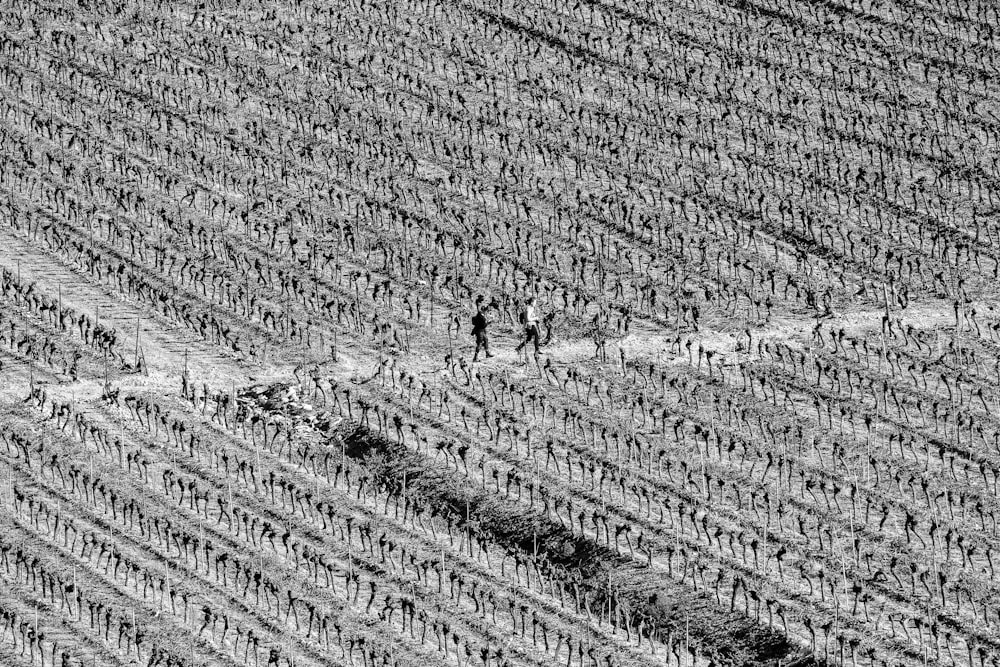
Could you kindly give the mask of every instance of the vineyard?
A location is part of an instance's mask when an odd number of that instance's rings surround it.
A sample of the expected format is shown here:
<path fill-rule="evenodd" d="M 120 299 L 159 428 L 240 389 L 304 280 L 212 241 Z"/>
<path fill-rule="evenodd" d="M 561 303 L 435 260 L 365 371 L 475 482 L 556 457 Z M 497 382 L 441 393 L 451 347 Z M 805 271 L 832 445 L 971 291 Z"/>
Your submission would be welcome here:
<path fill-rule="evenodd" d="M 944 3 L 919 0 L 505 0 L 278 0 L 0 0 L 0 665 L 51 667 L 417 667 L 997 666 L 1000 652 L 1000 181 L 1000 8 L 990 2 Z"/>

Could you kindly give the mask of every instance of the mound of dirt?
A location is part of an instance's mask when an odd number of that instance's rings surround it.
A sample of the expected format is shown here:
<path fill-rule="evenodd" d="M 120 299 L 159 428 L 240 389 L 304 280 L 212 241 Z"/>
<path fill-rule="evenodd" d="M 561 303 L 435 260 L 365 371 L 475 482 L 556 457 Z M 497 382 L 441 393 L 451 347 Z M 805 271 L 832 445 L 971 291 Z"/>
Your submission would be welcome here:
<path fill-rule="evenodd" d="M 401 485 L 405 473 L 407 489 L 439 507 L 446 507 L 458 520 L 458 525 L 485 533 L 495 543 L 530 556 L 536 556 L 565 569 L 589 592 L 588 605 L 593 613 L 605 607 L 612 592 L 615 604 L 641 615 L 662 634 L 684 639 L 688 646 L 697 646 L 701 655 L 717 658 L 722 664 L 771 666 L 795 664 L 803 667 L 816 663 L 777 631 L 735 612 L 724 612 L 704 590 L 697 593 L 593 540 L 573 533 L 561 524 L 502 496 L 479 488 L 444 470 L 426 457 L 357 424 L 344 422 L 335 430 L 334 439 L 342 439 L 346 455 L 361 463 L 381 482 Z"/>
<path fill-rule="evenodd" d="M 293 383 L 255 384 L 238 390 L 236 396 L 237 404 L 245 409 L 255 412 L 281 416 L 291 421 L 293 425 L 307 429 L 312 428 L 326 435 L 332 434 L 343 420 L 336 412 L 328 410 L 317 410 L 314 405 L 301 398 L 299 387 Z"/>

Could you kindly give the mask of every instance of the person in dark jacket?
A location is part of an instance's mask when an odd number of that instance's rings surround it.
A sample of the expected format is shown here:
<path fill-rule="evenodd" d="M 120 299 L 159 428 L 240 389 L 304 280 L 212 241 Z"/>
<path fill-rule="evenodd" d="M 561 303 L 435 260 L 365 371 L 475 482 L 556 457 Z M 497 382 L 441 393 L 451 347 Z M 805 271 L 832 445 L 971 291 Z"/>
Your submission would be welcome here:
<path fill-rule="evenodd" d="M 476 314 L 472 317 L 472 333 L 475 339 L 475 350 L 473 358 L 473 362 L 477 361 L 480 350 L 483 350 L 488 358 L 495 356 L 489 350 L 488 329 L 489 322 L 486 316 L 485 308 L 478 302 Z"/>

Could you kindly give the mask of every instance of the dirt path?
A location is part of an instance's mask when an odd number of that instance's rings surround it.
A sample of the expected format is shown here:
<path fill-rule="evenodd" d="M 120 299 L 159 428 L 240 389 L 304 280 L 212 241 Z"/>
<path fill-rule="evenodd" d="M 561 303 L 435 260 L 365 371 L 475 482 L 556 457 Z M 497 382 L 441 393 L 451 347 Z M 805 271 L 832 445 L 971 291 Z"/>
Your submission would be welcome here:
<path fill-rule="evenodd" d="M 200 338 L 185 327 L 171 323 L 162 316 L 150 317 L 150 309 L 145 305 L 124 299 L 109 287 L 99 284 L 95 279 L 66 262 L 6 230 L 0 233 L 0 246 L 6 249 L 0 256 L 0 265 L 19 272 L 23 282 L 34 281 L 42 291 L 52 296 L 60 295 L 63 304 L 117 330 L 127 359 L 131 362 L 136 343 L 136 326 L 139 325 L 139 349 L 147 364 L 148 375 L 122 373 L 111 367 L 108 372 L 113 384 L 127 391 L 164 393 L 176 391 L 185 363 L 194 382 L 211 377 L 213 386 L 242 385 L 250 381 L 265 381 L 290 375 L 291 368 L 284 365 L 263 368 L 223 354 L 220 348 Z M 54 396 L 84 400 L 98 398 L 103 386 L 103 378 L 82 377 L 76 382 L 66 382 L 55 385 L 48 391 Z M 4 390 L 22 396 L 27 394 L 27 378 L 19 375 L 6 384 Z"/>

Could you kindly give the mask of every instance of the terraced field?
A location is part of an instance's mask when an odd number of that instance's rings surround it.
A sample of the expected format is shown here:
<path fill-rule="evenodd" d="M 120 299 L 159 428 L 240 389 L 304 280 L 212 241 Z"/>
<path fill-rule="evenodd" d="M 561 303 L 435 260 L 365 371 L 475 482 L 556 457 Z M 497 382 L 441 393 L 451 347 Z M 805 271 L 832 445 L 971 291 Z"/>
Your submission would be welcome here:
<path fill-rule="evenodd" d="M 510 0 L 112 2 L 0 1 L 0 653 L 0 664 L 63 667 L 146 665 L 565 667 L 804 665 L 988 667 L 1000 657 L 997 509 L 1000 468 L 1000 224 L 998 8 L 989 3 L 764 0 L 656 2 Z"/>

